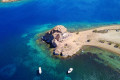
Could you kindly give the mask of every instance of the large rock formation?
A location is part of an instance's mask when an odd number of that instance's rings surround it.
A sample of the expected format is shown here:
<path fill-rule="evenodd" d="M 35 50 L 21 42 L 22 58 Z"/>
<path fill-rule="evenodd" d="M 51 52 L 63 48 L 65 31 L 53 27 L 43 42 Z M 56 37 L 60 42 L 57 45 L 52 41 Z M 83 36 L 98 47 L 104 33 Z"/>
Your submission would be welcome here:
<path fill-rule="evenodd" d="M 55 48 L 53 52 L 54 55 L 60 55 L 66 57 L 71 56 L 77 52 L 78 50 L 79 52 L 79 46 L 75 44 L 77 43 L 73 41 L 76 39 L 76 33 L 72 33 L 68 32 L 66 28 L 64 26 L 60 25 L 59 25 L 55 27 L 51 30 L 46 33 L 42 38 L 42 40 L 49 44 Z"/>
<path fill-rule="evenodd" d="M 63 34 L 67 32 L 67 30 L 64 26 L 60 25 L 59 25 L 55 27 L 51 30 L 46 33 L 45 36 L 44 35 L 42 39 L 46 42 L 50 44 L 55 47 L 57 47 L 59 43 L 60 42 L 64 39 L 64 35 Z"/>

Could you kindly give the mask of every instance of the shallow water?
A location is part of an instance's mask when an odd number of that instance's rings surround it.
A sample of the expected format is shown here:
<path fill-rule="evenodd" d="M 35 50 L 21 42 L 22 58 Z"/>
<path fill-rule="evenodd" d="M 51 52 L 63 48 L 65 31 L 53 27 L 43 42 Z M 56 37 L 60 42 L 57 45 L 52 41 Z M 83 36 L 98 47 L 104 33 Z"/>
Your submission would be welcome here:
<path fill-rule="evenodd" d="M 64 0 L 31 0 L 21 0 L 23 1 L 12 3 L 0 3 L 0 56 L 0 80 L 119 80 L 120 78 L 120 73 L 115 69 L 119 67 L 120 66 L 115 64 L 120 64 L 118 60 L 109 58 L 106 56 L 109 52 L 108 53 L 104 50 L 101 52 L 107 54 L 105 55 L 99 56 L 100 58 L 104 59 L 107 63 L 102 62 L 102 63 L 92 56 L 90 56 L 86 54 L 75 56 L 73 58 L 64 60 L 65 59 L 61 59 L 55 58 L 51 55 L 48 47 L 45 47 L 48 45 L 41 45 L 39 46 L 35 44 L 35 39 L 36 41 L 35 35 L 39 33 L 43 33 L 52 28 L 56 25 L 63 25 L 69 29 L 69 31 L 76 31 L 80 29 L 87 29 L 104 25 L 119 24 L 120 14 L 119 16 L 120 1 L 118 0 L 114 0 L 110 1 L 106 0 L 79 0 L 81 1 L 75 0 L 66 1 Z M 66 72 L 70 67 L 74 67 L 74 71 L 71 74 L 67 75 Z M 39 66 L 41 66 L 43 71 L 42 75 L 38 75 L 37 72 Z M 94 48 L 93 53 L 95 53 L 99 52 L 99 49 Z M 112 60 L 112 62 L 108 62 L 108 58 Z M 107 59 L 104 58 L 107 57 Z"/>

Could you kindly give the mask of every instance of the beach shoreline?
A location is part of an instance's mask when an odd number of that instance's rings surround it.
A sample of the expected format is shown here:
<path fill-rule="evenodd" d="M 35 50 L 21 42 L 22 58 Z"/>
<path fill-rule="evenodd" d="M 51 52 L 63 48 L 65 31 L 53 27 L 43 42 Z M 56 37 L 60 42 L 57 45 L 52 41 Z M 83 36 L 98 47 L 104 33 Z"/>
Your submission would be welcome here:
<path fill-rule="evenodd" d="M 115 53 L 119 55 L 120 55 L 120 40 L 119 36 L 120 32 L 120 25 L 111 25 L 107 26 L 104 26 L 87 30 L 83 30 L 78 32 L 68 32 L 66 28 L 63 27 L 65 26 L 61 26 L 64 28 L 60 30 L 64 30 L 65 29 L 65 32 L 62 33 L 62 35 L 66 36 L 66 37 L 64 40 L 62 36 L 58 38 L 59 39 L 54 42 L 53 40 L 53 42 L 54 44 L 48 42 L 48 44 L 53 45 L 51 46 L 56 45 L 55 49 L 53 51 L 54 55 L 60 55 L 65 58 L 67 57 L 71 57 L 81 50 L 82 50 L 83 45 L 84 46 L 93 46 L 107 50 Z M 56 27 L 56 29 L 60 28 L 58 29 L 62 28 L 60 26 L 62 25 L 59 25 L 57 26 L 51 30 L 46 33 L 43 37 L 47 37 L 49 39 L 50 39 L 50 35 L 48 33 L 52 32 Z M 59 34 L 59 32 L 55 32 L 55 36 L 54 33 L 54 32 L 50 34 L 55 37 L 53 39 L 55 40 L 56 39 L 56 35 L 59 35 L 57 34 L 61 35 L 61 33 Z M 44 39 L 42 40 L 46 42 Z M 46 35 L 47 33 L 47 36 Z M 68 36 L 69 35 L 71 36 Z"/>

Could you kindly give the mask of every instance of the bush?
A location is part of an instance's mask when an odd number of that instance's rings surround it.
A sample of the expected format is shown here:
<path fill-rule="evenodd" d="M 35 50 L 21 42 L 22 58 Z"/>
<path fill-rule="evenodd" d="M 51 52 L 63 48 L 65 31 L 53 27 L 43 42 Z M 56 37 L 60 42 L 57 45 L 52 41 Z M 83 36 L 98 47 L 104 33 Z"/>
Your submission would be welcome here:
<path fill-rule="evenodd" d="M 120 45 L 120 44 L 115 44 L 115 46 L 113 47 L 118 48 Z"/>
<path fill-rule="evenodd" d="M 114 43 L 110 41 L 110 42 L 107 43 L 110 45 L 112 45 Z"/>
<path fill-rule="evenodd" d="M 98 33 L 107 33 L 109 31 L 107 30 L 99 30 Z"/>
<path fill-rule="evenodd" d="M 76 32 L 76 34 L 79 34 L 79 32 Z"/>
<path fill-rule="evenodd" d="M 98 42 L 105 43 L 105 40 L 98 40 L 100 41 Z"/>
<path fill-rule="evenodd" d="M 107 30 L 102 30 L 96 31 L 98 30 L 93 30 L 93 32 L 98 33 L 107 33 L 109 31 Z"/>
<path fill-rule="evenodd" d="M 93 30 L 93 32 L 97 32 L 97 30 Z"/>

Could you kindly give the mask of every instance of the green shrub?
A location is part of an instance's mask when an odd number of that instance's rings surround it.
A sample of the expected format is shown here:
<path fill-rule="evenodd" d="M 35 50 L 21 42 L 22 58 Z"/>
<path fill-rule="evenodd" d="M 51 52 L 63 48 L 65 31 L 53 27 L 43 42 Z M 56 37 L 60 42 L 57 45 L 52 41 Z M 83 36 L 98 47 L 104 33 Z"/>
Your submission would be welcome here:
<path fill-rule="evenodd" d="M 115 47 L 116 48 L 120 47 L 120 44 L 115 44 L 114 48 Z"/>
<path fill-rule="evenodd" d="M 98 40 L 100 41 L 98 42 L 105 43 L 105 40 Z"/>
<path fill-rule="evenodd" d="M 107 30 L 99 30 L 98 33 L 107 33 L 109 31 Z"/>
<path fill-rule="evenodd" d="M 79 32 L 76 32 L 76 34 L 79 34 Z"/>
<path fill-rule="evenodd" d="M 93 30 L 93 32 L 97 32 L 97 30 Z"/>
<path fill-rule="evenodd" d="M 109 40 L 108 44 L 111 45 L 114 43 L 110 41 Z"/>
<path fill-rule="evenodd" d="M 104 40 L 99 40 L 99 42 L 104 43 L 106 41 Z"/>

